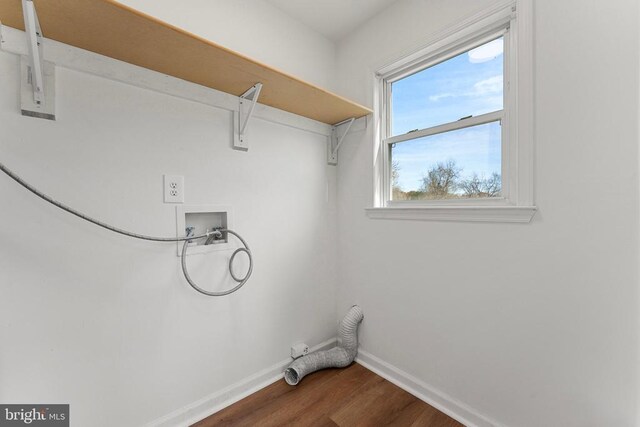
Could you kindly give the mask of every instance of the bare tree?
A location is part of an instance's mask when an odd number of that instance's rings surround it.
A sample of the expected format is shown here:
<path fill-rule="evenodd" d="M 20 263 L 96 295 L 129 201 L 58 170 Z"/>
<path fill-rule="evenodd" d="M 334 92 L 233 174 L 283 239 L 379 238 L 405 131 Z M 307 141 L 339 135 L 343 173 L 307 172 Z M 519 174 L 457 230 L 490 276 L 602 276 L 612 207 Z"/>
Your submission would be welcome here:
<path fill-rule="evenodd" d="M 490 178 L 479 177 L 476 173 L 470 179 L 464 180 L 459 183 L 459 189 L 463 192 L 465 197 L 473 198 L 494 197 L 499 196 L 501 192 L 501 175 L 494 172 Z"/>
<path fill-rule="evenodd" d="M 399 162 L 396 160 L 392 162 L 392 187 L 394 190 L 397 189 L 401 189 L 400 185 L 399 184 L 399 174 L 401 167 L 400 169 Z"/>
<path fill-rule="evenodd" d="M 399 183 L 400 169 L 401 169 L 398 160 L 392 162 L 391 172 L 392 186 L 392 196 L 393 200 L 405 200 L 406 196 L 401 187 Z"/>
<path fill-rule="evenodd" d="M 427 174 L 423 177 L 423 181 L 421 191 L 425 193 L 426 198 L 433 199 L 440 199 L 456 197 L 456 191 L 458 187 L 457 181 L 460 175 L 461 169 L 457 167 L 454 160 L 449 160 L 446 162 L 439 162 L 431 167 Z"/>
<path fill-rule="evenodd" d="M 453 159 L 448 161 L 435 163 L 422 178 L 422 184 L 419 190 L 404 191 L 399 184 L 400 166 L 398 162 L 394 161 L 391 168 L 392 190 L 393 200 L 410 200 L 468 198 L 486 198 L 499 196 L 501 192 L 501 175 L 494 172 L 488 179 L 475 173 L 469 179 L 461 179 L 462 168 L 458 167 Z"/>

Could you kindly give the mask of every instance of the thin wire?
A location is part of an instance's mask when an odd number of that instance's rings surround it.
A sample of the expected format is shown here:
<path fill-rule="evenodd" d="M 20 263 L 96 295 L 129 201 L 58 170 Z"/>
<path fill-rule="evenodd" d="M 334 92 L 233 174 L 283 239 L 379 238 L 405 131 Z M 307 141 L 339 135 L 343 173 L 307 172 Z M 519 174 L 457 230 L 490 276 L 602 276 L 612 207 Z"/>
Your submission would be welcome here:
<path fill-rule="evenodd" d="M 161 242 L 185 242 L 182 252 L 182 267 L 184 275 L 187 281 L 193 288 L 199 292 L 209 296 L 223 296 L 234 292 L 241 288 L 249 278 L 253 269 L 253 262 L 251 252 L 245 240 L 234 231 L 227 229 L 220 229 L 197 236 L 171 237 L 157 237 L 134 233 L 115 227 L 90 217 L 50 197 L 29 184 L 8 168 L 4 164 L 0 163 L 0 170 L 30 192 L 49 203 L 77 217 L 100 227 L 119 234 L 130 237 L 143 240 Z M 232 289 L 221 292 L 211 292 L 204 290 L 196 285 L 190 277 L 187 270 L 185 258 L 187 246 L 192 241 L 209 237 L 213 234 L 220 235 L 225 232 L 235 235 L 241 241 L 244 247 L 236 250 L 232 255 L 229 262 L 229 270 L 233 279 L 240 283 Z M 243 279 L 239 280 L 234 274 L 232 269 L 232 265 L 235 255 L 240 251 L 247 253 L 250 263 L 249 270 Z"/>

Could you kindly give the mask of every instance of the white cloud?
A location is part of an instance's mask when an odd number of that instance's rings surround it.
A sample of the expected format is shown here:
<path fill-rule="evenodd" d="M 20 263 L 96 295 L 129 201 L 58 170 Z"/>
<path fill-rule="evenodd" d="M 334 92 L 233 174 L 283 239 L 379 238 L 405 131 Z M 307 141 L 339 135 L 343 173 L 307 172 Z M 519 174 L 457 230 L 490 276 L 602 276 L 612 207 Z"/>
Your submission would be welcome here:
<path fill-rule="evenodd" d="M 460 96 L 452 93 L 442 93 L 440 94 L 429 96 L 429 100 L 433 102 L 436 102 L 444 98 Z"/>
<path fill-rule="evenodd" d="M 503 39 L 499 38 L 469 51 L 468 53 L 469 61 L 472 63 L 480 63 L 492 60 L 498 56 L 503 53 Z"/>
<path fill-rule="evenodd" d="M 503 84 L 503 75 L 497 75 L 487 79 L 474 83 L 471 91 L 457 93 L 447 92 L 429 96 L 429 101 L 436 102 L 442 99 L 456 97 L 475 97 L 498 93 L 502 90 Z"/>
<path fill-rule="evenodd" d="M 503 86 L 503 75 L 498 75 L 493 77 L 480 81 L 474 84 L 474 90 L 472 93 L 473 96 L 481 96 L 496 93 L 501 91 Z"/>

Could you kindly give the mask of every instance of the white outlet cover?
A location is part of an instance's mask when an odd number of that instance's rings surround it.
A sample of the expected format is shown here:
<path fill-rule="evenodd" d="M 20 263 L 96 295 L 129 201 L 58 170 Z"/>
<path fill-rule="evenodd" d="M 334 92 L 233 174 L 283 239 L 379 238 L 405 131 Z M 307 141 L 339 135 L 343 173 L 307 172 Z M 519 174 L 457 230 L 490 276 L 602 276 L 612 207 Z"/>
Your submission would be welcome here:
<path fill-rule="evenodd" d="M 307 355 L 309 352 L 309 346 L 304 343 L 297 343 L 291 346 L 291 357 L 295 359 L 302 356 Z"/>
<path fill-rule="evenodd" d="M 184 203 L 184 177 L 177 175 L 164 175 L 164 203 Z"/>

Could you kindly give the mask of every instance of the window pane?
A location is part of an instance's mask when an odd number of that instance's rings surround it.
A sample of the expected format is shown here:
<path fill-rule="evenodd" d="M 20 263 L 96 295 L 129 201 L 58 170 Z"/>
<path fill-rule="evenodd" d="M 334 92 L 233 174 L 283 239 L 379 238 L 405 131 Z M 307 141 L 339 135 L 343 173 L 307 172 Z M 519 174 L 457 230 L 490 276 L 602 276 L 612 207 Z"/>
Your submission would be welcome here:
<path fill-rule="evenodd" d="M 392 172 L 392 200 L 422 200 L 500 197 L 502 184 L 501 175 L 501 126 L 499 121 L 480 125 L 393 144 L 391 150 Z"/>
<path fill-rule="evenodd" d="M 471 115 L 475 116 L 503 109 L 503 36 L 417 73 L 392 83 L 391 118 L 392 123 L 391 136 L 403 134 L 416 129 L 422 129 L 458 120 Z"/>

